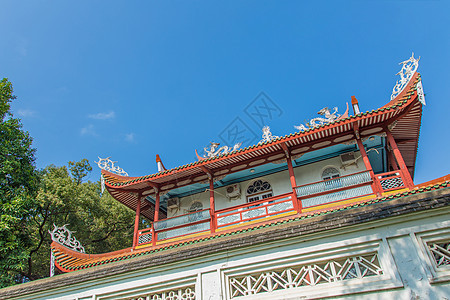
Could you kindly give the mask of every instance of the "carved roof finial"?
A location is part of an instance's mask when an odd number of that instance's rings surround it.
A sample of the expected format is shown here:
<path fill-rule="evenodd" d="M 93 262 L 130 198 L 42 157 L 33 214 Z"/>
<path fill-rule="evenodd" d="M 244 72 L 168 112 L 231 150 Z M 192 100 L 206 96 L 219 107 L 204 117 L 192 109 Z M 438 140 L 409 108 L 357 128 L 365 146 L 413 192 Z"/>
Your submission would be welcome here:
<path fill-rule="evenodd" d="M 418 63 L 420 59 L 420 57 L 417 59 L 414 58 L 414 53 L 412 53 L 412 55 L 408 60 L 401 62 L 402 68 L 396 75 L 400 75 L 400 79 L 396 82 L 396 84 L 393 89 L 393 91 L 391 95 L 391 100 L 392 100 L 400 94 L 404 89 L 407 85 L 418 68 Z"/>

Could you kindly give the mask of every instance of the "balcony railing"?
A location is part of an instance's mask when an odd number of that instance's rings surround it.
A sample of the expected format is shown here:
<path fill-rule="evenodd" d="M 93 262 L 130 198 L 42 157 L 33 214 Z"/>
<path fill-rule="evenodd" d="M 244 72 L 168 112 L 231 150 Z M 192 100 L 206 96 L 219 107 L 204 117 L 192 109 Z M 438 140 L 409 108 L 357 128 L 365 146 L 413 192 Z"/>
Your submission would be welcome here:
<path fill-rule="evenodd" d="M 221 210 L 216 212 L 217 228 L 220 228 L 237 224 L 255 220 L 292 211 L 294 211 L 293 197 L 292 193 L 288 193 L 281 195 L 261 200 L 234 207 Z"/>
<path fill-rule="evenodd" d="M 138 231 L 138 245 L 151 243 L 155 237 L 157 241 L 160 241 L 197 233 L 205 232 L 210 230 L 210 220 L 211 218 L 209 209 L 202 210 L 175 217 L 169 218 L 159 221 L 153 223 L 152 228 L 148 228 L 143 230 Z"/>
<path fill-rule="evenodd" d="M 151 228 L 138 231 L 138 245 L 148 244 L 167 240 L 195 234 L 207 234 L 211 232 L 211 226 L 218 230 L 230 228 L 232 226 L 244 226 L 250 222 L 263 220 L 269 217 L 276 217 L 283 214 L 295 212 L 298 206 L 296 202 L 300 200 L 303 208 L 310 208 L 321 205 L 375 194 L 375 190 L 383 192 L 404 188 L 405 184 L 400 171 L 389 172 L 375 175 L 375 179 L 371 179 L 370 170 L 304 185 L 295 188 L 298 199 L 294 198 L 294 193 L 288 193 L 237 206 L 216 211 L 212 219 L 209 209 L 199 211 L 154 222 Z"/>
<path fill-rule="evenodd" d="M 326 180 L 300 186 L 296 188 L 297 195 L 302 202 L 302 207 L 306 208 L 318 205 L 349 199 L 374 193 L 370 185 L 373 183 L 369 170 L 361 172 L 336 178 Z"/>

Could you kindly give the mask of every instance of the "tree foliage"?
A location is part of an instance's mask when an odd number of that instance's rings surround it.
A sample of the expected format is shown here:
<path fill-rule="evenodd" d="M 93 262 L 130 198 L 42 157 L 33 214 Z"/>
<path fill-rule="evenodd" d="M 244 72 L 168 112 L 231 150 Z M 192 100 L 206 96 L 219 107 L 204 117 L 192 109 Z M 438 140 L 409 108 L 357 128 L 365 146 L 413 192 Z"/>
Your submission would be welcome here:
<path fill-rule="evenodd" d="M 31 146 L 32 140 L 29 134 L 22 129 L 22 125 L 19 119 L 14 118 L 10 110 L 10 102 L 14 100 L 12 84 L 6 79 L 1 79 L 0 84 L 0 275 L 0 286 L 12 284 L 17 278 L 17 274 L 24 270 L 27 255 L 25 249 L 30 246 L 30 242 L 23 230 L 36 203 L 34 197 L 37 186 L 37 174 L 35 170 L 34 161 L 35 150 Z"/>
<path fill-rule="evenodd" d="M 58 167 L 53 165 L 49 166 L 42 171 L 40 185 L 37 195 L 38 209 L 37 214 L 31 219 L 27 230 L 33 244 L 31 248 L 26 271 L 22 275 L 32 280 L 48 276 L 50 260 L 50 248 L 51 240 L 48 231 L 53 229 L 53 224 L 60 226 L 67 224 L 70 231 L 75 231 L 74 235 L 82 243 L 87 253 L 103 253 L 120 249 L 130 247 L 132 242 L 134 213 L 111 197 L 108 193 L 100 196 L 100 182 L 81 182 L 92 168 L 87 159 L 77 162 L 69 162 L 69 170 L 66 166 Z"/>
<path fill-rule="evenodd" d="M 51 165 L 38 172 L 34 165 L 35 151 L 31 146 L 32 140 L 28 132 L 24 131 L 19 119 L 14 118 L 10 110 L 10 103 L 14 99 L 12 85 L 6 78 L 0 82 L 0 224 L 0 287 L 49 276 L 51 239 L 48 231 L 53 229 L 53 224 L 60 226 L 66 224 L 85 248 L 87 253 L 103 253 L 131 246 L 133 233 L 134 213 L 111 197 L 108 193 L 100 195 L 100 182 L 82 182 L 92 168 L 86 158 L 78 162 L 69 162 L 68 167 Z"/>

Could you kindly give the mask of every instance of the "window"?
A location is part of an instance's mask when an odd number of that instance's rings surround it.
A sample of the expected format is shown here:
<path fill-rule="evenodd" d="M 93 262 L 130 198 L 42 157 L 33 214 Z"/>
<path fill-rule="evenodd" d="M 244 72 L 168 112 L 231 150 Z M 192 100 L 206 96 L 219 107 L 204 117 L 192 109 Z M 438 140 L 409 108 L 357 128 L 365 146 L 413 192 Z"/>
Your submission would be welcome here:
<path fill-rule="evenodd" d="M 338 170 L 336 168 L 332 167 L 327 167 L 322 173 L 322 178 L 323 180 L 327 180 L 325 183 L 325 188 L 326 190 L 339 188 L 343 186 L 342 185 L 340 178 L 340 174 Z"/>
<path fill-rule="evenodd" d="M 271 186 L 267 181 L 261 180 L 255 180 L 247 189 L 247 202 L 252 202 L 268 198 L 273 197 L 273 194 Z"/>
<path fill-rule="evenodd" d="M 193 212 L 198 211 L 203 209 L 203 205 L 202 203 L 198 201 L 194 201 L 191 205 L 189 209 L 189 212 Z"/>
<path fill-rule="evenodd" d="M 332 167 L 329 167 L 325 169 L 322 174 L 322 179 L 324 180 L 336 178 L 340 177 L 340 173 L 339 172 L 336 168 Z"/>

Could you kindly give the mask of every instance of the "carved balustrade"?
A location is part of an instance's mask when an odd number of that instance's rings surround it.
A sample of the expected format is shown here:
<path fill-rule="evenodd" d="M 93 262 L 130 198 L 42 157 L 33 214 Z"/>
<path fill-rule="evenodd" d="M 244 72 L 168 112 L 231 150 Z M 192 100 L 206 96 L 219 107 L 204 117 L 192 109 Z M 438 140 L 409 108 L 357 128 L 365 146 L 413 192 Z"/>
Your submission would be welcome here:
<path fill-rule="evenodd" d="M 377 182 L 381 188 L 383 192 L 395 190 L 401 188 L 405 188 L 405 181 L 399 169 L 398 171 L 393 171 L 374 175 Z"/>

